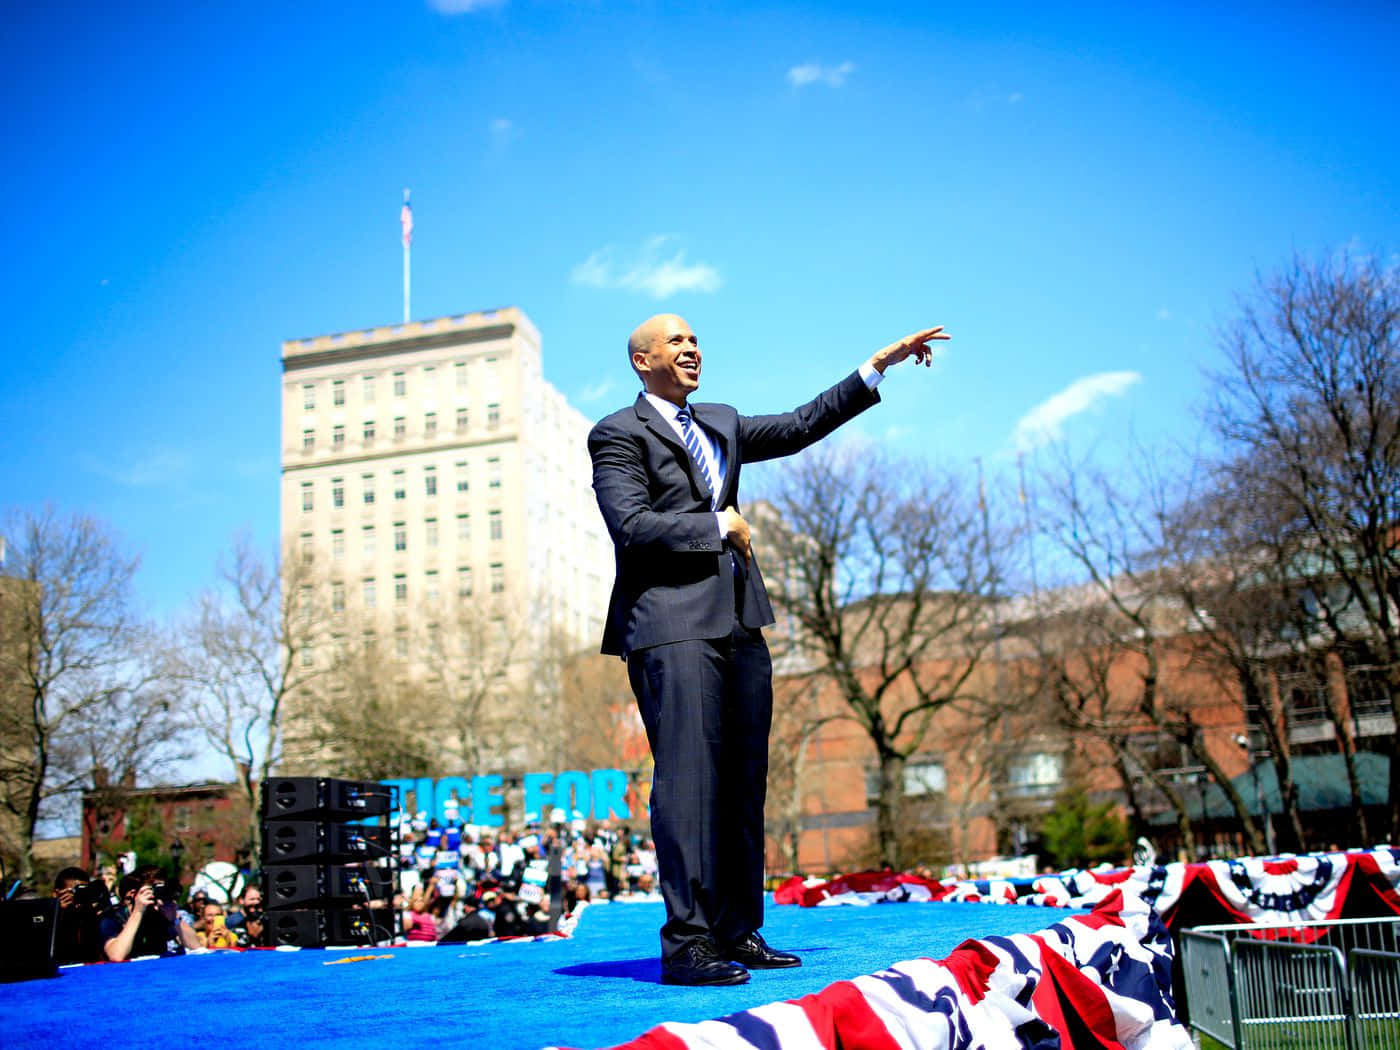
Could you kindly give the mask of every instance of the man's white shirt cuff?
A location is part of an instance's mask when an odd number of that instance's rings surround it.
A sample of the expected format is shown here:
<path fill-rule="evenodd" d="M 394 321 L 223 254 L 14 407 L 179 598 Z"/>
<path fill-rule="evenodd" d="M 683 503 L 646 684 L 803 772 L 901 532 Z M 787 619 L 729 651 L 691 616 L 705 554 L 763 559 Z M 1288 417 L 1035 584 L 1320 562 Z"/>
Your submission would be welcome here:
<path fill-rule="evenodd" d="M 883 374 L 877 371 L 868 361 L 861 364 L 858 371 L 861 378 L 869 390 L 874 391 L 884 378 Z"/>

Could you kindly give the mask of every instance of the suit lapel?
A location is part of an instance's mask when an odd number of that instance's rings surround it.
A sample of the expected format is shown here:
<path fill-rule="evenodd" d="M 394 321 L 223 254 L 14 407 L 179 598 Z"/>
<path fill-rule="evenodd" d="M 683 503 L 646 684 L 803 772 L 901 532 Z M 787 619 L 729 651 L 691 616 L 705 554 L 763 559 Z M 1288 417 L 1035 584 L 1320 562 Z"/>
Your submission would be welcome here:
<path fill-rule="evenodd" d="M 713 501 L 710 489 L 699 468 L 692 458 L 677 434 L 643 395 L 639 395 L 634 407 L 638 418 L 652 434 L 673 450 L 680 466 L 686 474 L 697 497 L 711 503 Z"/>

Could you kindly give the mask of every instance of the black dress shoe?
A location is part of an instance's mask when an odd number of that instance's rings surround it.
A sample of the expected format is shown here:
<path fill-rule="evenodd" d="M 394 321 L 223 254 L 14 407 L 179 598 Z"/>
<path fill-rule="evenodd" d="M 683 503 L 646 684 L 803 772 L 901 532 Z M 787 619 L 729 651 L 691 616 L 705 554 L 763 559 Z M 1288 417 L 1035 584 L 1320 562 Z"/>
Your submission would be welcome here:
<path fill-rule="evenodd" d="M 662 984 L 698 986 L 741 984 L 749 980 L 749 972 L 742 966 L 723 959 L 713 943 L 707 939 L 699 939 L 692 942 L 674 956 L 662 960 Z"/>
<path fill-rule="evenodd" d="M 724 956 L 730 960 L 750 969 L 767 969 L 796 967 L 802 964 L 801 958 L 794 954 L 776 950 L 769 946 L 761 935 L 755 932 L 730 946 Z"/>

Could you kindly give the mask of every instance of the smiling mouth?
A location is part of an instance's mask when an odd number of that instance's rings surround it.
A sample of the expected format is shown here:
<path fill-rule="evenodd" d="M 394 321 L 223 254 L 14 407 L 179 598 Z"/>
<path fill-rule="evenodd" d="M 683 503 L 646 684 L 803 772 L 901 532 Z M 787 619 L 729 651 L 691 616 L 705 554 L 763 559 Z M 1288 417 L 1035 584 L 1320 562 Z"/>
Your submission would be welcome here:
<path fill-rule="evenodd" d="M 686 359 L 677 362 L 677 366 L 681 372 L 692 379 L 698 380 L 700 372 L 700 365 L 699 361 Z"/>

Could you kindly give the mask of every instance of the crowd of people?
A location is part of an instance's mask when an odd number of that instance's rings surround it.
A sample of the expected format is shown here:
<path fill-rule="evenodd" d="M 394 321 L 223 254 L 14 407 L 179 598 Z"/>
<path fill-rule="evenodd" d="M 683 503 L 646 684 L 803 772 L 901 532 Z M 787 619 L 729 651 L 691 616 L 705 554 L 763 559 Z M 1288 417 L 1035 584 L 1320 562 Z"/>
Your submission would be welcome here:
<path fill-rule="evenodd" d="M 441 825 L 420 815 L 402 823 L 399 888 L 392 903 L 397 935 L 409 943 L 435 943 L 543 933 L 551 929 L 550 854 L 559 844 L 562 912 L 554 926 L 568 933 L 586 905 L 602 900 L 656 900 L 656 863 L 653 843 L 625 827 L 560 826 L 554 829 L 496 833 L 451 821 Z M 159 866 L 147 864 L 119 877 L 115 867 L 102 868 L 95 876 L 76 866 L 59 871 L 52 892 L 58 903 L 54 958 L 61 965 L 183 954 L 191 950 L 271 947 L 260 879 L 247 873 L 232 900 L 198 882 L 187 892 Z"/>
<path fill-rule="evenodd" d="M 649 839 L 606 822 L 591 828 L 581 824 L 498 834 L 450 820 L 440 823 L 421 813 L 400 825 L 403 934 L 409 942 L 461 941 L 544 933 L 550 928 L 549 863 L 554 846 L 559 845 L 563 911 L 558 926 L 566 932 L 576 923 L 584 906 L 600 900 L 657 900 L 655 848 Z"/>

